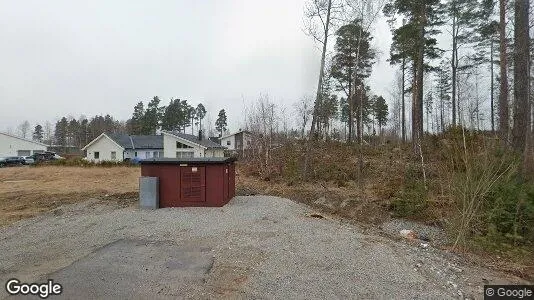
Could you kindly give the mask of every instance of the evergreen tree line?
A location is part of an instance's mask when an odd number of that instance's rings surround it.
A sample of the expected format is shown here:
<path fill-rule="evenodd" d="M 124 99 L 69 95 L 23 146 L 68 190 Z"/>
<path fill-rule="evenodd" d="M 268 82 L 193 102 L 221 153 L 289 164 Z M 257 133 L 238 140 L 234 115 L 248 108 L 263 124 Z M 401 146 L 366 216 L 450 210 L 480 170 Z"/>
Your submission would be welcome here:
<path fill-rule="evenodd" d="M 365 84 L 375 61 L 376 52 L 371 46 L 372 37 L 369 30 L 381 12 L 387 19 L 393 33 L 389 59 L 390 63 L 399 67 L 399 92 L 393 95 L 393 108 L 394 128 L 404 141 L 410 140 L 417 145 L 425 132 L 441 132 L 452 126 L 461 126 L 473 129 L 489 128 L 498 133 L 504 143 L 518 151 L 525 148 L 528 133 L 532 127 L 529 84 L 534 46 L 529 37 L 529 30 L 533 23 L 529 18 L 529 0 L 430 0 L 308 0 L 305 5 L 305 22 L 307 33 L 323 47 L 316 99 L 312 107 L 311 137 L 323 132 L 332 114 L 332 105 L 336 100 L 330 95 L 341 93 L 338 103 L 345 105 L 340 108 L 341 118 L 348 128 L 348 141 L 361 134 L 362 128 L 369 119 L 373 98 Z M 328 55 L 330 39 L 335 32 L 334 54 Z M 447 36 L 446 43 L 437 45 L 439 36 Z M 490 85 L 489 93 L 479 86 Z M 489 107 L 489 114 L 484 111 L 484 107 Z"/>
<path fill-rule="evenodd" d="M 364 126 L 368 128 L 368 133 L 382 133 L 382 129 L 388 122 L 388 106 L 384 97 L 380 95 L 374 95 L 366 81 L 372 72 L 372 67 L 376 60 L 376 52 L 371 46 L 372 37 L 370 32 L 362 27 L 361 20 L 357 19 L 340 26 L 335 34 L 336 40 L 333 54 L 327 63 L 319 94 L 319 100 L 316 104 L 313 128 L 316 128 L 317 136 L 327 136 L 332 130 L 332 120 L 340 120 L 344 125 L 345 137 L 349 142 L 362 135 L 364 131 Z"/>
<path fill-rule="evenodd" d="M 147 103 L 146 108 L 142 101 L 138 102 L 134 107 L 134 111 L 132 116 L 126 123 L 128 133 L 134 135 L 150 135 L 155 134 L 160 129 L 170 131 L 176 131 L 184 133 L 189 133 L 195 135 L 198 131 L 203 130 L 203 122 L 206 116 L 207 110 L 201 102 L 195 107 L 191 105 L 185 100 L 175 99 L 171 98 L 168 106 L 162 106 L 160 98 L 156 96 Z M 215 127 L 220 137 L 227 129 L 227 122 L 226 111 L 223 109 L 219 111 L 218 117 L 215 123 Z M 190 128 L 190 132 L 186 129 Z"/>
<path fill-rule="evenodd" d="M 488 128 L 499 135 L 504 144 L 520 152 L 526 147 L 526 141 L 532 125 L 529 86 L 532 44 L 529 37 L 529 1 L 525 0 L 508 1 L 504 0 L 392 0 L 384 6 L 383 12 L 390 20 L 393 37 L 389 61 L 400 68 L 401 86 L 398 100 L 403 116 L 407 96 L 411 96 L 411 139 L 415 144 L 421 138 L 424 132 L 441 132 L 452 126 L 461 126 L 476 130 Z M 437 38 L 441 33 L 450 37 L 450 44 L 442 49 L 438 48 Z M 406 141 L 406 117 L 401 117 L 401 137 Z M 489 93 L 483 91 L 480 87 L 484 81 L 489 86 Z M 484 106 L 489 108 L 488 114 L 483 111 Z M 508 87 L 513 84 L 513 91 Z"/>
<path fill-rule="evenodd" d="M 186 100 L 171 99 L 168 106 L 160 106 L 161 100 L 157 96 L 150 100 L 145 110 L 143 102 L 136 103 L 132 117 L 126 121 L 115 120 L 111 115 L 99 115 L 89 118 L 82 116 L 77 119 L 70 117 L 62 117 L 53 125 L 48 122 L 44 125 L 36 124 L 31 135 L 33 140 L 60 147 L 70 147 L 81 148 L 103 133 L 120 133 L 134 135 L 154 135 L 158 129 L 173 131 L 186 132 L 186 128 L 190 127 L 191 134 L 195 134 L 194 128 L 200 129 L 207 112 L 203 105 L 199 104 L 195 107 L 190 106 Z M 227 131 L 227 119 L 226 112 L 223 108 L 219 113 L 214 127 L 220 135 Z M 24 121 L 18 128 L 18 134 L 23 137 L 29 137 L 30 125 L 28 121 Z"/>

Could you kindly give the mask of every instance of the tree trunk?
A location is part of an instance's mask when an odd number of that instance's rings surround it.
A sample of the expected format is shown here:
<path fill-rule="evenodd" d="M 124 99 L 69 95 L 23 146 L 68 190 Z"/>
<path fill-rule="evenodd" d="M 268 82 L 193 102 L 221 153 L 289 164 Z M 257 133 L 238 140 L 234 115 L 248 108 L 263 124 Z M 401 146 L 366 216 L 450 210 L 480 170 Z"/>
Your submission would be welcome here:
<path fill-rule="evenodd" d="M 417 130 L 416 122 L 417 116 L 417 69 L 416 62 L 415 59 L 412 63 L 412 74 L 413 72 L 412 79 L 412 104 L 411 123 L 412 121 L 411 131 L 412 143 L 416 143 L 414 137 L 415 137 L 415 133 Z"/>
<path fill-rule="evenodd" d="M 310 155 L 310 140 L 314 138 L 315 134 L 315 129 L 317 118 L 318 107 L 321 103 L 322 88 L 323 82 L 325 61 L 325 57 L 327 48 L 328 34 L 330 22 L 330 14 L 331 10 L 332 0 L 328 0 L 328 5 L 324 36 L 323 46 L 321 59 L 320 74 L 318 82 L 318 86 L 317 90 L 316 99 L 314 105 L 311 124 L 310 135 L 308 139 L 306 139 L 305 146 L 305 155 L 304 162 L 302 178 L 307 179 L 308 160 Z"/>
<path fill-rule="evenodd" d="M 349 105 L 348 116 L 349 121 L 348 122 L 349 126 L 348 131 L 348 140 L 347 138 L 348 143 L 351 143 L 353 138 L 353 133 L 354 129 L 353 118 L 354 103 L 353 102 L 354 96 L 351 91 L 355 88 L 352 84 L 352 77 L 349 82 L 349 86 L 348 105 Z"/>
<path fill-rule="evenodd" d="M 315 133 L 315 127 L 317 122 L 317 118 L 318 108 L 320 106 L 321 102 L 322 89 L 324 73 L 325 61 L 325 57 L 327 49 L 328 34 L 329 30 L 330 20 L 330 15 L 332 3 L 332 0 L 328 0 L 328 5 L 326 21 L 325 28 L 323 46 L 322 51 L 320 71 L 320 76 L 319 76 L 317 92 L 312 117 L 312 121 L 310 133 L 310 137 L 313 138 Z"/>
<path fill-rule="evenodd" d="M 452 57 L 451 62 L 452 76 L 451 80 L 452 86 L 452 125 L 455 126 L 457 118 L 457 103 L 456 99 L 457 91 L 456 89 L 458 60 L 457 57 L 457 29 L 456 16 L 453 16 L 452 33 Z M 453 6 L 453 10 L 455 9 Z"/>
<path fill-rule="evenodd" d="M 353 124 L 354 105 L 352 101 L 357 101 L 356 97 L 354 97 L 355 93 L 355 89 L 357 88 L 357 84 L 356 80 L 358 76 L 357 73 L 358 75 L 357 69 L 359 65 L 360 47 L 361 40 L 362 36 L 362 29 L 363 24 L 361 24 L 362 26 L 360 26 L 358 39 L 356 52 L 356 56 L 355 67 L 351 81 L 352 80 L 354 80 L 354 84 L 352 86 L 352 90 L 349 89 L 349 96 L 350 100 L 349 105 L 349 124 Z M 349 126 L 349 142 L 352 141 L 353 135 L 353 131 Z M 363 91 L 364 85 L 363 87 L 363 82 L 362 80 L 360 87 L 363 93 Z M 359 129 L 357 133 L 359 137 L 360 132 Z M 362 21 L 363 19 L 363 14 L 362 16 Z M 358 126 L 360 125 L 358 121 Z"/>
<path fill-rule="evenodd" d="M 419 35 L 418 39 L 419 43 L 416 56 L 415 65 L 415 71 L 414 82 L 415 86 L 414 95 L 414 105 L 412 109 L 413 113 L 412 128 L 412 141 L 414 148 L 416 154 L 417 152 L 420 140 L 423 136 L 423 92 L 424 52 L 424 39 L 425 29 L 423 24 L 421 24 L 419 30 Z M 424 12 L 424 6 L 423 4 L 422 13 Z M 424 19 L 424 14 L 422 14 L 422 18 Z"/>
<path fill-rule="evenodd" d="M 493 37 L 491 37 L 490 46 L 490 72 L 491 80 L 490 89 L 491 93 L 490 97 L 491 105 L 491 123 L 492 133 L 496 132 L 495 131 L 495 124 L 494 103 L 494 77 L 493 56 L 493 51 L 494 53 L 493 46 Z"/>
<path fill-rule="evenodd" d="M 527 135 L 529 132 L 530 114 L 529 91 L 529 34 L 528 13 L 529 5 L 528 0 L 515 0 L 515 7 L 514 50 L 514 113 L 512 135 L 512 145 L 515 150 L 521 153 L 525 148 Z"/>
<path fill-rule="evenodd" d="M 363 96 L 363 90 L 362 86 L 359 90 L 359 94 L 355 94 L 355 101 L 358 101 L 356 119 L 356 136 L 358 140 L 359 141 L 362 135 L 362 129 L 360 117 L 360 112 L 361 106 L 360 108 L 361 102 L 361 100 Z"/>
<path fill-rule="evenodd" d="M 405 106 L 405 76 L 406 62 L 404 57 L 402 60 L 402 105 L 401 103 L 402 110 L 401 114 L 402 126 L 402 141 L 406 143 L 406 125 Z"/>
<path fill-rule="evenodd" d="M 444 97 L 443 90 L 444 89 L 440 88 L 440 126 L 441 132 L 443 132 L 445 131 L 444 118 Z"/>
<path fill-rule="evenodd" d="M 424 90 L 423 92 L 424 68 L 424 50 L 422 46 L 418 51 L 417 66 L 417 71 L 416 69 L 417 77 L 417 116 L 416 120 L 417 124 L 417 133 L 419 138 L 422 138 L 423 134 L 423 96 Z M 419 30 L 421 31 L 420 35 L 421 41 L 424 37 L 424 26 Z"/>
<path fill-rule="evenodd" d="M 502 141 L 507 144 L 507 139 L 509 127 L 508 95 L 507 60 L 507 56 L 506 27 L 506 0 L 499 0 L 500 8 L 500 22 L 499 26 L 500 48 L 500 84 L 499 107 L 499 130 Z"/>

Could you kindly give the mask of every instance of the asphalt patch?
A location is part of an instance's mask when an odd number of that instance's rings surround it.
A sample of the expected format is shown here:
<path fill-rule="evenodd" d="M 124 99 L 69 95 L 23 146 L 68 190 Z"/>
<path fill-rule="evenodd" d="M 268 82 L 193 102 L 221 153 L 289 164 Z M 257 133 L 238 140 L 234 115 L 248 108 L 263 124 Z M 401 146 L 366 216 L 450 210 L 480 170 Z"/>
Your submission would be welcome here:
<path fill-rule="evenodd" d="M 205 282 L 205 278 L 212 268 L 214 261 L 211 248 L 193 243 L 178 244 L 173 241 L 159 241 L 155 242 L 133 239 L 121 239 L 97 249 L 88 255 L 66 267 L 47 276 L 63 286 L 63 292 L 59 298 L 77 298 L 82 296 L 86 298 L 149 298 L 155 295 L 174 297 L 182 297 L 190 293 L 195 293 L 202 289 Z"/>

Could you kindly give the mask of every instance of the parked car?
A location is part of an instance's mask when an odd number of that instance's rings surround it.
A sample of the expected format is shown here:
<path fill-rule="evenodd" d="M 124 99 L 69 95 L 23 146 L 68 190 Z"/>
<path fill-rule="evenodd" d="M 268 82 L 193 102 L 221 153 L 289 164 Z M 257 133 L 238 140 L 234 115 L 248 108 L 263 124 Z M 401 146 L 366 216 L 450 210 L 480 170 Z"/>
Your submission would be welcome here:
<path fill-rule="evenodd" d="M 25 162 L 24 161 L 21 157 L 13 156 L 12 157 L 8 157 L 0 158 L 0 167 L 2 167 L 14 165 L 21 165 Z"/>
<path fill-rule="evenodd" d="M 34 156 L 23 156 L 22 159 L 24 160 L 24 164 L 28 165 L 36 163 L 35 162 L 35 161 L 33 157 Z"/>
<path fill-rule="evenodd" d="M 35 162 L 43 162 L 61 159 L 65 159 L 54 152 L 46 151 L 42 153 L 36 153 L 31 157 L 33 157 Z"/>
<path fill-rule="evenodd" d="M 129 159 L 129 161 L 130 163 L 135 165 L 140 164 L 140 163 L 142 160 L 141 158 L 136 157 Z"/>

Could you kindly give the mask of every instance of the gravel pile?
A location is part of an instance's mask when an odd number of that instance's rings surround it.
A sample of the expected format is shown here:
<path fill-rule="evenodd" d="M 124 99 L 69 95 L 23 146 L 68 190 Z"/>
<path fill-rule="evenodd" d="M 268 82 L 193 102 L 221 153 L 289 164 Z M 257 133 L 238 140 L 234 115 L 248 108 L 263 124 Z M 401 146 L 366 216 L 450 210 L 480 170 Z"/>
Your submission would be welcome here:
<path fill-rule="evenodd" d="M 312 216 L 315 211 L 308 207 L 283 198 L 263 196 L 236 197 L 227 205 L 221 208 L 170 208 L 148 211 L 130 207 L 125 208 L 93 202 L 64 207 L 54 213 L 19 222 L 9 227 L 0 229 L 0 282 L 15 277 L 28 282 L 56 279 L 64 285 L 64 298 L 131 298 L 135 295 L 142 298 L 153 296 L 158 299 L 194 298 L 258 298 L 281 299 L 305 298 L 419 299 L 447 299 L 475 295 L 479 297 L 480 276 L 492 283 L 510 283 L 514 282 L 485 269 L 467 267 L 453 263 L 460 271 L 450 268 L 450 259 L 438 253 L 436 249 L 425 249 L 374 234 L 364 234 L 359 228 L 323 214 L 324 218 Z M 391 224 L 392 231 L 405 226 Z M 6 296 L 3 288 L 0 297 Z"/>

